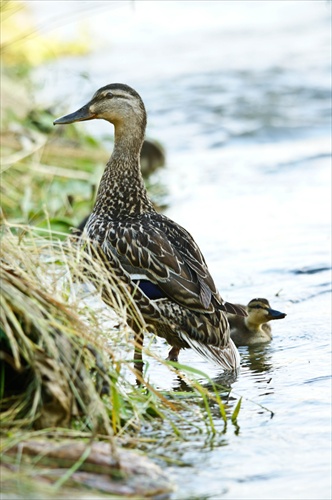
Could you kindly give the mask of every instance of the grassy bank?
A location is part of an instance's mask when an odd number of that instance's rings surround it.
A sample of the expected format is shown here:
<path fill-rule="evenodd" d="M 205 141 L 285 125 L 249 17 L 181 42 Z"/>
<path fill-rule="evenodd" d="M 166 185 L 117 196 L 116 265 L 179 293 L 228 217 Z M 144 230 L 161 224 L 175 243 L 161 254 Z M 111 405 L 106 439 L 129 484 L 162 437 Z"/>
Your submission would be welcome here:
<path fill-rule="evenodd" d="M 160 449 L 159 441 L 161 434 L 172 443 L 185 441 L 195 433 L 217 438 L 216 421 L 224 420 L 224 431 L 227 425 L 226 411 L 215 386 L 203 387 L 191 377 L 194 371 L 182 366 L 178 374 L 190 384 L 190 393 L 172 392 L 162 393 L 144 376 L 135 373 L 132 358 L 135 346 L 131 332 L 125 325 L 128 315 L 143 323 L 135 304 L 114 276 L 105 270 L 103 263 L 82 253 L 73 239 L 59 240 L 57 233 L 33 227 L 4 222 L 1 249 L 1 273 L 2 293 L 1 316 L 1 367 L 0 380 L 1 402 L 1 443 L 3 490 L 27 497 L 23 485 L 34 494 L 50 495 L 63 488 L 89 487 L 98 491 L 129 495 L 135 494 L 148 496 L 170 491 L 171 486 L 160 469 L 144 459 L 145 467 L 142 473 L 142 456 L 125 451 L 122 447 L 143 449 L 149 456 L 149 450 L 158 448 L 161 456 L 167 455 L 167 446 Z M 99 298 L 101 289 L 106 289 L 111 308 L 105 308 Z M 145 346 L 144 357 L 147 369 L 154 352 Z M 87 274 L 99 277 L 93 288 Z M 172 372 L 176 368 L 160 359 Z M 21 475 L 19 490 L 17 484 L 17 474 Z M 46 482 L 46 490 L 40 487 Z M 135 385 L 135 376 L 140 383 Z M 144 429 L 149 429 L 148 438 Z M 128 461 L 132 469 L 127 470 Z M 103 476 L 107 470 L 107 481 Z"/>

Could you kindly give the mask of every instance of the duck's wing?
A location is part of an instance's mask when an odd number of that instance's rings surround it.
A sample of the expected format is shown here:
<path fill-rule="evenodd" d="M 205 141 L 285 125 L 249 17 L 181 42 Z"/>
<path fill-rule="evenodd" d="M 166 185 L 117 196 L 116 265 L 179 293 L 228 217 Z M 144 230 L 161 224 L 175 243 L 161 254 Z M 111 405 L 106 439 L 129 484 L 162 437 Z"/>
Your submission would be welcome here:
<path fill-rule="evenodd" d="M 101 246 L 106 254 L 110 251 L 115 252 L 126 270 L 137 279 L 147 279 L 156 285 L 165 295 L 179 304 L 196 311 L 213 312 L 215 308 L 226 309 L 224 302 L 217 291 L 213 280 L 209 272 L 202 253 L 190 234 L 183 228 L 166 217 L 156 213 L 154 214 L 149 213 L 142 216 L 138 219 L 118 222 L 114 221 L 109 221 Z"/>
<path fill-rule="evenodd" d="M 174 246 L 177 247 L 177 241 L 181 240 L 181 245 L 179 251 L 184 258 L 185 262 L 197 273 L 201 286 L 204 287 L 208 297 L 212 300 L 216 308 L 224 311 L 228 313 L 232 313 L 241 316 L 247 316 L 246 308 L 243 306 L 226 302 L 222 299 L 209 272 L 206 262 L 198 246 L 188 231 L 171 220 L 164 216 L 160 216 L 164 221 L 166 218 L 166 224 L 162 225 L 166 235 Z"/>
<path fill-rule="evenodd" d="M 175 275 L 171 273 L 170 278 L 170 282 L 165 284 L 170 291 L 174 285 L 177 288 L 179 284 L 178 294 L 183 295 L 183 300 L 176 300 L 183 305 L 188 305 L 188 291 L 195 296 L 194 301 L 201 305 L 197 308 L 208 310 L 211 308 L 212 302 L 218 302 L 221 306 L 224 302 L 216 288 L 214 281 L 209 271 L 203 255 L 195 241 L 189 232 L 182 227 L 166 217 L 162 215 L 157 214 L 155 225 L 164 240 L 169 242 L 173 254 L 173 258 L 176 262 L 177 268 Z M 182 290 L 182 284 L 184 278 L 184 289 Z"/>

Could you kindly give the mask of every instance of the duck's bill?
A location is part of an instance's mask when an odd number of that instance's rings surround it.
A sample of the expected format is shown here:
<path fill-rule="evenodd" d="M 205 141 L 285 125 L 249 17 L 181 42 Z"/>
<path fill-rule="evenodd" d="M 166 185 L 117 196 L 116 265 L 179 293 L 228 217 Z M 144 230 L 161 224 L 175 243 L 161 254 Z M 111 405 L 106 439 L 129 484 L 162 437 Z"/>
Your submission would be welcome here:
<path fill-rule="evenodd" d="M 286 317 L 286 314 L 276 310 L 270 309 L 268 309 L 269 318 L 270 320 L 275 319 L 282 319 Z"/>
<path fill-rule="evenodd" d="M 54 125 L 59 124 L 68 124 L 80 121 L 84 121 L 89 120 L 95 118 L 95 116 L 90 110 L 88 105 L 84 106 L 78 110 L 70 114 L 61 117 L 57 119 L 53 122 Z"/>

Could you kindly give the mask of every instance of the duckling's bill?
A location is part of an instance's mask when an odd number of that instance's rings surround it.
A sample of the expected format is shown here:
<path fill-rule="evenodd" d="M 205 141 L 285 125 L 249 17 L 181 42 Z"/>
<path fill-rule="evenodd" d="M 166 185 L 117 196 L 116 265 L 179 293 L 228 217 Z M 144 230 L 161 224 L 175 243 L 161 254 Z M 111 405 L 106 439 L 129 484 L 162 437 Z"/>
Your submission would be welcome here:
<path fill-rule="evenodd" d="M 70 114 L 60 117 L 53 122 L 54 125 L 61 124 L 68 124 L 80 121 L 84 121 L 89 120 L 96 118 L 95 114 L 91 113 L 91 112 L 88 105 L 84 106 L 78 110 Z"/>
<path fill-rule="evenodd" d="M 269 318 L 269 320 L 278 319 L 282 319 L 286 317 L 288 315 L 285 313 L 283 313 L 279 311 L 268 308 L 270 309 L 267 309 L 268 314 Z"/>

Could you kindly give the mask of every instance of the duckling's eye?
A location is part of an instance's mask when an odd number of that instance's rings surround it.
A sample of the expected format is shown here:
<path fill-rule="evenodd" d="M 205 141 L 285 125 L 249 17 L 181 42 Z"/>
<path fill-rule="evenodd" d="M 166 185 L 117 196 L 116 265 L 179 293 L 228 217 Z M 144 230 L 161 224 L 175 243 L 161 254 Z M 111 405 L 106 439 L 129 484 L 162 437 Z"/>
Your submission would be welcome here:
<path fill-rule="evenodd" d="M 114 94 L 112 92 L 108 91 L 105 95 L 106 98 L 113 98 L 114 96 Z"/>

